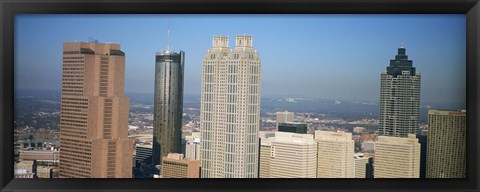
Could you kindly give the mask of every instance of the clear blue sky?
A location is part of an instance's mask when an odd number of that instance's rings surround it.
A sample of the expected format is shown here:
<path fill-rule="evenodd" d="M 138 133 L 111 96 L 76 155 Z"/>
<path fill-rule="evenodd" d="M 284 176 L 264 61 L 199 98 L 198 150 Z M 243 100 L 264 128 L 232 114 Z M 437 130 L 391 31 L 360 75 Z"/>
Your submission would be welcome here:
<path fill-rule="evenodd" d="M 262 96 L 299 95 L 316 98 L 379 101 L 380 74 L 394 57 L 401 42 L 405 43 L 409 57 L 422 76 L 421 95 L 422 102 L 465 104 L 466 36 L 466 20 L 464 15 L 20 15 L 16 15 L 15 22 L 15 85 L 17 89 L 61 89 L 62 43 L 79 40 L 87 41 L 92 36 L 102 42 L 119 43 L 126 54 L 126 92 L 153 93 L 154 87 L 154 68 L 155 52 L 167 48 L 167 25 L 171 28 L 171 43 L 174 50 L 182 50 L 186 51 L 185 68 L 185 95 L 200 95 L 201 81 L 201 62 L 204 55 L 211 46 L 212 35 L 228 35 L 231 39 L 237 34 L 253 34 L 253 45 L 260 55 L 262 62 Z"/>

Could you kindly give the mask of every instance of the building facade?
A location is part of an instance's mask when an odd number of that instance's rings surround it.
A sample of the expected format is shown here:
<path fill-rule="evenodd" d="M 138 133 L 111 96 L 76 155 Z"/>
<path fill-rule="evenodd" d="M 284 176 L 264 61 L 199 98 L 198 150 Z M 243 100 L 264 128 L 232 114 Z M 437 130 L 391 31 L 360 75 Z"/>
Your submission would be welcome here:
<path fill-rule="evenodd" d="M 58 163 L 59 161 L 60 152 L 55 150 L 49 150 L 37 151 L 33 150 L 31 151 L 20 151 L 19 158 L 21 160 L 36 160 L 39 162 L 43 162 Z"/>
<path fill-rule="evenodd" d="M 420 164 L 420 178 L 426 178 L 426 173 L 427 155 L 427 151 L 428 139 L 426 134 L 417 134 L 416 136 L 421 146 Z"/>
<path fill-rule="evenodd" d="M 142 164 L 150 165 L 152 162 L 152 151 L 153 147 L 151 143 L 150 145 L 146 144 L 147 145 L 136 144 L 135 147 L 135 153 L 134 157 L 135 161 L 134 163 L 135 167 L 138 167 Z"/>
<path fill-rule="evenodd" d="M 414 134 L 409 134 L 407 138 L 399 137 L 383 136 L 379 136 L 376 143 L 374 171 L 374 178 L 420 178 L 420 156 L 421 146 L 418 140 Z"/>
<path fill-rule="evenodd" d="M 402 46 L 398 49 L 398 53 L 393 60 L 390 60 L 390 65 L 381 75 L 380 98 L 379 129 L 379 134 L 387 136 L 407 137 L 408 134 L 416 134 L 418 130 L 419 126 L 420 91 L 420 81 L 421 77 L 419 73 L 417 73 L 412 61 L 413 60 L 408 60 L 408 56 L 406 54 L 406 49 Z"/>
<path fill-rule="evenodd" d="M 466 111 L 464 110 L 459 111 L 445 110 L 428 110 L 427 156 L 426 177 L 429 178 L 466 178 Z"/>
<path fill-rule="evenodd" d="M 271 140 L 274 138 L 260 138 L 260 144 L 259 157 L 260 155 L 259 162 L 259 168 L 258 177 L 261 178 L 270 178 L 270 166 L 272 155 L 272 151 Z"/>
<path fill-rule="evenodd" d="M 200 157 L 201 151 L 201 141 L 199 132 L 195 132 L 190 136 L 186 136 L 185 154 L 185 158 L 187 159 L 194 160 L 199 160 L 202 158 Z"/>
<path fill-rule="evenodd" d="M 202 178 L 258 178 L 258 150 L 259 146 L 258 135 L 260 123 L 260 106 L 261 62 L 258 52 L 253 49 L 252 36 L 238 34 L 235 38 L 235 47 L 230 50 L 228 37 L 214 36 L 212 42 L 212 48 L 208 50 L 204 57 L 202 67 L 202 83 L 201 106 L 200 128 L 202 136 L 201 141 L 201 156 Z"/>
<path fill-rule="evenodd" d="M 280 122 L 281 123 L 292 122 L 294 122 L 294 113 L 292 112 L 284 111 L 282 112 L 277 112 L 276 115 L 277 131 L 279 127 Z"/>
<path fill-rule="evenodd" d="M 121 51 L 119 44 L 88 42 L 75 42 L 71 43 L 64 43 L 63 52 L 62 94 L 61 103 L 60 132 L 60 178 L 132 178 L 132 171 L 133 140 L 127 139 L 128 131 L 129 100 L 124 94 L 125 62 L 125 53 Z"/>
<path fill-rule="evenodd" d="M 278 132 L 275 136 L 264 140 L 262 139 L 260 159 L 260 178 L 316 178 L 317 143 L 314 139 L 312 134 L 303 134 L 283 132 Z"/>
<path fill-rule="evenodd" d="M 190 160 L 184 159 L 184 158 L 183 154 L 174 153 L 170 153 L 165 157 L 163 157 L 162 162 L 162 178 L 200 178 L 200 161 L 198 160 Z"/>
<path fill-rule="evenodd" d="M 351 133 L 342 132 L 320 131 L 315 131 L 315 139 L 318 143 L 318 147 L 317 172 L 317 178 L 354 178 L 355 176 L 354 146 L 354 141 Z"/>
<path fill-rule="evenodd" d="M 355 174 L 355 178 L 366 178 L 367 174 L 367 166 L 369 158 L 364 156 L 364 154 L 362 153 L 356 153 L 354 156 Z"/>
<path fill-rule="evenodd" d="M 153 148 L 153 161 L 154 165 L 160 164 L 161 159 L 171 153 L 180 153 L 182 150 L 182 134 L 181 130 L 182 126 L 183 102 L 183 94 L 184 64 L 185 54 L 182 50 L 178 53 L 170 50 L 166 50 L 157 53 L 156 56 L 155 72 L 154 107 L 154 125 Z"/>
<path fill-rule="evenodd" d="M 296 133 L 307 134 L 308 128 L 308 127 L 307 123 L 295 122 L 286 122 L 284 123 L 278 123 L 278 131 L 281 132 L 287 132 Z"/>

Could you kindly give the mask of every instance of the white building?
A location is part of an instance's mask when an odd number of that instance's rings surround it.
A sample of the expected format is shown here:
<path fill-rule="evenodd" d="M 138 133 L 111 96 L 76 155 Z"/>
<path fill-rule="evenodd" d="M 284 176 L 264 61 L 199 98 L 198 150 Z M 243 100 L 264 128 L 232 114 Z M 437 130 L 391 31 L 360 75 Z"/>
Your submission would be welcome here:
<path fill-rule="evenodd" d="M 375 151 L 375 142 L 370 140 L 368 141 L 366 141 L 362 142 L 362 147 L 363 151 L 367 152 L 371 152 Z"/>
<path fill-rule="evenodd" d="M 258 178 L 258 136 L 260 117 L 260 108 L 261 62 L 257 51 L 252 48 L 252 36 L 244 35 L 237 35 L 234 49 L 229 49 L 229 37 L 213 36 L 212 47 L 205 55 L 202 66 L 202 84 L 200 130 L 202 135 L 201 140 L 201 172 L 202 178 Z"/>
<path fill-rule="evenodd" d="M 420 178 L 420 154 L 421 146 L 418 140 L 414 134 L 409 134 L 407 138 L 399 137 L 383 136 L 379 136 L 376 143 L 375 158 L 375 163 L 374 178 Z"/>
<path fill-rule="evenodd" d="M 355 168 L 355 178 L 366 178 L 366 168 L 368 161 L 368 157 L 365 157 L 363 153 L 356 153 L 354 154 Z"/>
<path fill-rule="evenodd" d="M 275 136 L 262 141 L 260 159 L 260 178 L 316 178 L 316 160 L 317 146 L 316 142 L 311 134 L 302 134 L 283 132 L 277 132 Z"/>
<path fill-rule="evenodd" d="M 191 160 L 200 160 L 201 145 L 201 141 L 199 132 L 195 132 L 190 136 L 185 136 L 186 141 L 185 158 Z"/>
<path fill-rule="evenodd" d="M 318 143 L 318 149 L 317 172 L 317 178 L 355 178 L 354 155 L 354 142 L 352 139 L 352 134 L 344 132 L 319 131 L 315 131 L 315 139 Z"/>
<path fill-rule="evenodd" d="M 294 113 L 292 112 L 285 111 L 283 112 L 277 112 L 276 115 L 276 121 L 277 131 L 278 129 L 279 122 L 280 123 L 293 122 L 294 120 Z"/>

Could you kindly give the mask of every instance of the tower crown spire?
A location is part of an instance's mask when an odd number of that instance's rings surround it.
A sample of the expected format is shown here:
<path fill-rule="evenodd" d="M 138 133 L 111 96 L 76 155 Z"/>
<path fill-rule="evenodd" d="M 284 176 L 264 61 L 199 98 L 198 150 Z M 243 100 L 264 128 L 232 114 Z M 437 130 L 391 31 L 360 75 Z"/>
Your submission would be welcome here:
<path fill-rule="evenodd" d="M 171 50 L 170 39 L 170 24 L 168 24 L 167 33 L 167 51 L 170 51 Z"/>

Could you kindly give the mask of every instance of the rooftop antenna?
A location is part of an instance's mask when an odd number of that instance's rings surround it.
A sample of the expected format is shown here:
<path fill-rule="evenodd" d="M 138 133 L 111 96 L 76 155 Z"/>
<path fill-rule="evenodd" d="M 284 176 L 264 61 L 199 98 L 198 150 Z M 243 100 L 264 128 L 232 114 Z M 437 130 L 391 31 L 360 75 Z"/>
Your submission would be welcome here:
<path fill-rule="evenodd" d="M 171 50 L 170 43 L 170 23 L 168 23 L 167 36 L 167 51 L 170 51 Z"/>

